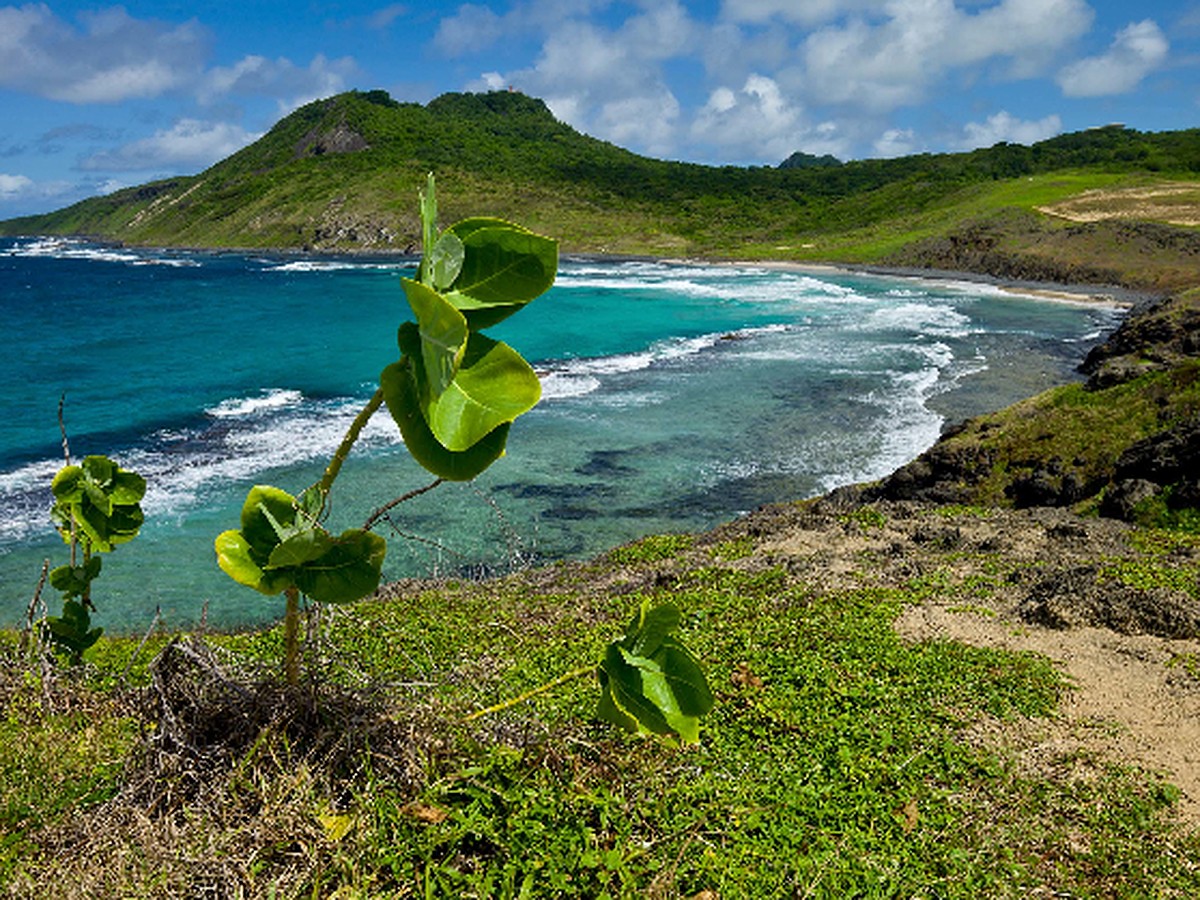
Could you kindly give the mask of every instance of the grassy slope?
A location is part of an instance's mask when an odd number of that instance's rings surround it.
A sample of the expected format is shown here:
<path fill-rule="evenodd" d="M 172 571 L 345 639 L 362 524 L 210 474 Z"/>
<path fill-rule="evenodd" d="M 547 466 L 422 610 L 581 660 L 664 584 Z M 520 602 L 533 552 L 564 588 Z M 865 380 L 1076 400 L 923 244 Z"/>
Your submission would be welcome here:
<path fill-rule="evenodd" d="M 897 565 L 855 544 L 890 521 L 883 506 L 836 515 L 796 511 L 805 527 L 822 529 L 841 564 L 820 555 L 772 565 L 764 552 L 777 533 L 757 520 L 706 537 L 664 536 L 620 548 L 589 564 L 562 566 L 481 584 L 407 584 L 385 599 L 328 617 L 322 632 L 324 720 L 303 731 L 281 715 L 260 739 L 222 745 L 210 730 L 195 741 L 205 752 L 232 751 L 227 763 L 205 770 L 203 753 L 145 757 L 123 773 L 118 763 L 137 738 L 126 711 L 104 707 L 104 687 L 124 672 L 135 641 L 106 641 L 88 671 L 40 691 L 35 682 L 7 681 L 0 777 L 0 881 L 16 896 L 34 895 L 44 884 L 77 885 L 82 896 L 184 896 L 202 891 L 247 896 L 713 897 L 852 896 L 1025 897 L 1052 890 L 1078 896 L 1195 896 L 1200 880 L 1190 863 L 1200 845 L 1173 830 L 1170 807 L 1178 793 L 1156 775 L 1065 751 L 1032 772 L 1009 751 L 967 738 L 980 723 L 1051 716 L 1064 686 L 1048 660 L 940 642 L 904 643 L 890 625 L 903 606 L 931 597 L 981 608 L 998 588 L 1035 574 L 1029 563 L 997 550 L 967 554 L 920 538 Z M 588 720 L 598 692 L 592 679 L 578 679 L 536 700 L 465 726 L 460 716 L 595 658 L 643 596 L 678 603 L 685 613 L 684 639 L 705 659 L 719 699 L 697 750 L 685 751 L 630 738 Z M 277 660 L 282 636 L 276 630 L 208 640 L 243 660 Z M 986 510 L 916 511 L 916 528 L 952 531 Z M 333 690 L 336 683 L 382 688 L 373 705 L 348 707 Z M 1138 560 L 1179 540 L 1133 537 L 1118 552 Z M 123 783 L 144 787 L 148 767 L 157 771 L 154 792 L 114 797 Z M 238 716 L 224 716 L 218 738 L 238 731 Z M 1040 560 L 1038 578 L 1054 571 Z"/>

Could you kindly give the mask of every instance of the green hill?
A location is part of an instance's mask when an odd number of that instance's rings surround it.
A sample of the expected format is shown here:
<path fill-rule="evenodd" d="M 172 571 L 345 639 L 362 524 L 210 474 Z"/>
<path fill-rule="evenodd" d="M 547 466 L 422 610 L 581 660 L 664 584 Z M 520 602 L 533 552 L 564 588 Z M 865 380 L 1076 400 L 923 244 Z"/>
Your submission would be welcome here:
<path fill-rule="evenodd" d="M 896 159 L 772 167 L 716 167 L 651 159 L 584 135 L 556 120 L 541 101 L 518 93 L 447 94 L 427 104 L 398 103 L 382 91 L 347 93 L 306 105 L 282 120 L 261 139 L 198 175 L 168 179 L 87 200 L 53 213 L 0 223 L 0 234 L 41 233 L 79 234 L 134 244 L 326 250 L 413 250 L 418 239 L 412 199 L 427 171 L 437 172 L 448 219 L 483 211 L 516 219 L 561 239 L 565 251 L 699 255 L 874 262 L 899 261 L 914 242 L 945 235 L 969 222 L 993 222 L 999 212 L 1011 232 L 1013 209 L 1031 216 L 1018 230 L 1063 223 L 1032 211 L 1040 205 L 1064 202 L 1092 189 L 1119 189 L 1168 181 L 1195 183 L 1200 173 L 1200 129 L 1148 134 L 1115 126 L 1061 136 L 1029 147 L 1004 144 L 963 154 L 924 154 Z"/>

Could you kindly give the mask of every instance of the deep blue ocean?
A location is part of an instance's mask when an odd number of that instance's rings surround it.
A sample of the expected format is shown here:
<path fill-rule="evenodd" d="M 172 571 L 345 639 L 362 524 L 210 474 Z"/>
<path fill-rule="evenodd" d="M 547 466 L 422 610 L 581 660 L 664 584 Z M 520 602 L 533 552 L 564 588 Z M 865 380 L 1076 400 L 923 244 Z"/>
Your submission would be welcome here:
<path fill-rule="evenodd" d="M 492 331 L 532 361 L 543 380 L 543 402 L 513 426 L 506 455 L 471 485 L 446 485 L 398 508 L 393 515 L 385 577 L 495 572 L 511 565 L 585 556 L 649 533 L 705 529 L 768 502 L 804 497 L 886 474 L 933 444 L 943 426 L 1069 380 L 1086 350 L 1120 315 L 1110 308 L 1017 296 L 976 284 L 761 267 L 565 260 L 553 290 Z M 380 370 L 396 358 L 395 328 L 410 315 L 397 279 L 412 268 L 406 261 L 119 249 L 56 239 L 0 239 L 0 318 L 9 348 L 0 366 L 0 625 L 22 622 L 45 558 L 60 565 L 68 552 L 48 522 L 50 480 L 63 462 L 57 410 L 62 394 L 72 456 L 105 453 L 147 477 L 146 524 L 138 538 L 109 555 L 95 588 L 96 622 L 112 630 L 141 631 L 159 608 L 168 626 L 185 627 L 200 619 L 227 626 L 265 621 L 280 614 L 281 602 L 233 584 L 215 565 L 212 538 L 236 523 L 248 487 L 265 482 L 295 492 L 316 481 L 353 416 L 373 392 Z M 432 480 L 408 456 L 385 410 L 375 417 L 336 484 L 331 528 L 359 525 L 375 506 Z"/>

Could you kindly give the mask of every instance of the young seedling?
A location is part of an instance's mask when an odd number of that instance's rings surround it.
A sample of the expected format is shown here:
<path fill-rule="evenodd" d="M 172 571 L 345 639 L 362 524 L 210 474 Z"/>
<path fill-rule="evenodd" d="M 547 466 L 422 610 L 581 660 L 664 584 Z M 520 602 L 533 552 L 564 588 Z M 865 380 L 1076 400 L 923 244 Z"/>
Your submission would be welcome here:
<path fill-rule="evenodd" d="M 54 502 L 50 515 L 57 529 L 70 547 L 70 563 L 51 570 L 49 580 L 51 586 L 63 593 L 63 611 L 61 617 L 47 616 L 44 623 L 47 637 L 55 647 L 65 652 L 71 664 L 79 664 L 84 652 L 96 643 L 104 629 L 91 627 L 90 612 L 95 610 L 91 597 L 92 582 L 99 576 L 102 566 L 101 553 L 111 552 L 117 545 L 133 540 L 145 520 L 140 505 L 146 489 L 145 479 L 133 472 L 123 469 L 106 456 L 93 455 L 87 457 L 78 465 L 68 463 L 58 472 L 51 485 Z"/>
<path fill-rule="evenodd" d="M 370 418 L 385 404 L 414 459 L 441 480 L 471 480 L 503 454 L 512 421 L 538 403 L 541 385 L 531 366 L 512 348 L 480 332 L 517 312 L 552 286 L 557 270 L 557 243 L 509 222 L 492 218 L 470 218 L 438 233 L 435 185 L 432 174 L 420 199 L 424 253 L 415 279 L 403 279 L 403 289 L 415 320 L 403 323 L 398 330 L 399 359 L 382 371 L 379 388 L 354 421 L 319 482 L 296 497 L 272 486 L 254 486 L 243 505 L 240 528 L 219 534 L 214 545 L 220 567 L 236 581 L 268 595 L 285 594 L 285 674 L 291 684 L 298 680 L 298 622 L 300 594 L 320 603 L 350 603 L 366 597 L 378 587 L 387 542 L 365 528 L 347 530 L 335 538 L 323 526 L 329 494 L 343 464 Z"/>

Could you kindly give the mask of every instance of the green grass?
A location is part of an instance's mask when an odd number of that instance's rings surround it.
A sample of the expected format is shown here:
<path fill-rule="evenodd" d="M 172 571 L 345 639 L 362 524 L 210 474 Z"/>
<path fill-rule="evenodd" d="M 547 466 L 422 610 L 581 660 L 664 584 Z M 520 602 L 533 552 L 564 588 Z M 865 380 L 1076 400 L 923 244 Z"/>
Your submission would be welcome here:
<path fill-rule="evenodd" d="M 1200 877 L 1187 861 L 1200 847 L 1172 829 L 1170 811 L 1179 794 L 1150 773 L 1063 755 L 1041 774 L 1025 772 L 1005 750 L 966 740 L 965 728 L 981 721 L 1036 721 L 1055 714 L 1064 685 L 1048 659 L 942 641 L 910 643 L 897 638 L 891 622 L 906 604 L 928 597 L 985 597 L 995 580 L 937 570 L 898 586 L 816 591 L 777 568 L 745 567 L 744 540 L 697 546 L 685 536 L 667 535 L 630 545 L 595 563 L 479 584 L 445 584 L 334 612 L 320 631 L 326 683 L 388 685 L 390 716 L 415 723 L 414 744 L 383 746 L 337 783 L 290 761 L 298 750 L 268 733 L 227 776 L 214 776 L 209 796 L 184 807 L 177 824 L 122 829 L 127 816 L 95 812 L 116 790 L 134 727 L 103 700 L 129 665 L 134 641 L 106 640 L 70 696 L 94 698 L 85 710 L 49 713 L 37 706 L 36 678 L 12 695 L 0 738 L 0 821 L 6 853 L 0 875 L 11 890 L 50 879 L 81 878 L 80 863 L 60 855 L 65 831 L 99 829 L 87 852 L 94 890 L 105 868 L 121 874 L 121 897 L 167 896 L 195 891 L 219 858 L 251 896 L 310 897 L 693 897 L 706 890 L 720 897 L 1022 897 L 1053 889 L 1074 896 L 1190 896 L 1200 889 Z M 599 692 L 593 678 L 577 678 L 551 693 L 469 725 L 456 724 L 466 713 L 517 694 L 594 659 L 644 595 L 678 604 L 685 616 L 681 636 L 704 661 L 718 700 L 696 749 L 684 750 L 625 735 L 590 719 Z M 211 637 L 228 651 L 275 664 L 281 649 L 277 629 Z M 421 757 L 423 776 L 416 785 L 374 771 L 380 760 L 409 752 Z M 145 684 L 144 665 L 135 661 L 130 679 Z M 666 564 L 673 575 L 666 581 L 651 576 Z M 627 594 L 621 583 L 649 585 Z"/>

